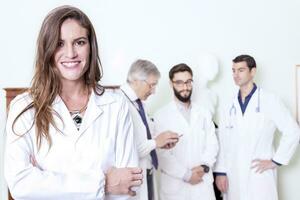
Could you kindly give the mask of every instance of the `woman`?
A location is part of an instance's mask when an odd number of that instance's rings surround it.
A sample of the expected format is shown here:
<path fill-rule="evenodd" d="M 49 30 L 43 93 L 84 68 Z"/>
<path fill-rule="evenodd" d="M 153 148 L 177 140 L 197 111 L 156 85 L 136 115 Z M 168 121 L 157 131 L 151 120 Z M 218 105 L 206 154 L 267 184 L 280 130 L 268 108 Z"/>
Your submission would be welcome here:
<path fill-rule="evenodd" d="M 6 127 L 7 137 L 5 163 L 5 176 L 12 195 L 15 199 L 56 199 L 104 199 L 105 194 L 134 194 L 131 187 L 140 185 L 142 176 L 140 168 L 124 168 L 118 169 L 114 167 L 137 166 L 137 158 L 133 143 L 132 123 L 128 111 L 128 106 L 120 96 L 105 91 L 99 84 L 102 74 L 95 31 L 89 19 L 83 12 L 76 8 L 68 6 L 63 6 L 55 9 L 49 13 L 42 24 L 37 43 L 37 51 L 34 75 L 31 86 L 27 92 L 16 97 L 11 104 Z M 108 195 L 108 199 L 113 197 Z"/>

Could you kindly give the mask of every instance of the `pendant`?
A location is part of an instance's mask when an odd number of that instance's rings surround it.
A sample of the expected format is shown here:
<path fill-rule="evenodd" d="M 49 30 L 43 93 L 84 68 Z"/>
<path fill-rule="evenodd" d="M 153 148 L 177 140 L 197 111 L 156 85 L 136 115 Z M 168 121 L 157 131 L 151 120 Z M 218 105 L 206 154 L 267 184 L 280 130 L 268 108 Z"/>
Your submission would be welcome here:
<path fill-rule="evenodd" d="M 70 112 L 72 118 L 77 129 L 78 131 L 82 122 L 82 117 L 79 111 L 75 112 Z"/>

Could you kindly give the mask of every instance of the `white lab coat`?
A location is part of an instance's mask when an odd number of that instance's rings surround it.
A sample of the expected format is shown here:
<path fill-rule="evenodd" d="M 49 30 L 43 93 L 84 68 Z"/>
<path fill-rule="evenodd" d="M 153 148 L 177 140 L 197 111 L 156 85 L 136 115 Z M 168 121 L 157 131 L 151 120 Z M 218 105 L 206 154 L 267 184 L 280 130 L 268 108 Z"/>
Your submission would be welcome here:
<path fill-rule="evenodd" d="M 272 159 L 280 164 L 287 165 L 295 151 L 299 141 L 299 127 L 286 108 L 278 98 L 257 87 L 257 89 L 249 101 L 249 103 L 243 116 L 241 110 L 238 100 L 237 95 L 235 95 L 232 103 L 224 109 L 219 128 L 220 151 L 215 170 L 217 172 L 226 172 L 229 182 L 229 189 L 227 193 L 227 200 L 278 200 L 276 181 L 276 169 L 272 170 L 268 170 L 260 174 L 255 172 L 255 169 L 251 169 L 253 159 Z M 278 148 L 274 152 L 273 142 L 274 134 L 277 127 L 282 135 Z"/>
<path fill-rule="evenodd" d="M 209 111 L 195 104 L 191 103 L 190 123 L 188 123 L 176 105 L 175 101 L 173 101 L 159 110 L 154 116 L 155 127 L 156 131 L 162 131 L 169 130 L 183 135 L 179 140 L 175 147 L 169 150 L 163 150 L 159 151 L 159 161 L 161 170 L 160 183 L 160 196 L 161 200 L 215 200 L 215 197 L 213 187 L 213 179 L 212 170 L 203 176 L 203 181 L 196 185 L 192 185 L 184 181 L 185 174 L 194 167 L 203 164 L 208 165 L 211 169 L 215 163 L 218 150 L 218 144 L 213 123 Z"/>
<path fill-rule="evenodd" d="M 135 93 L 133 89 L 131 88 L 129 84 L 125 84 L 120 87 L 121 89 L 120 93 L 124 95 L 128 102 L 131 115 L 132 119 L 133 119 L 134 135 L 137 149 L 139 158 L 139 165 L 143 170 L 143 182 L 138 191 L 136 196 L 131 198 L 134 200 L 144 200 L 148 199 L 148 193 L 147 186 L 146 173 L 147 169 L 151 169 L 152 167 L 154 173 L 153 177 L 154 185 L 154 199 L 158 199 L 157 194 L 155 174 L 155 169 L 152 165 L 150 153 L 152 150 L 156 148 L 156 143 L 154 139 L 147 139 L 147 133 L 146 128 L 138 111 L 138 105 L 134 103 L 138 98 Z M 150 129 L 151 134 L 153 134 L 153 122 L 149 118 L 147 114 L 146 114 L 146 118 Z M 146 108 L 144 104 L 143 106 L 145 111 L 146 112 Z M 151 136 L 154 137 L 154 135 Z"/>
<path fill-rule="evenodd" d="M 7 137 L 5 156 L 5 177 L 12 195 L 15 200 L 86 200 L 118 199 L 128 199 L 128 196 L 104 196 L 105 173 L 108 168 L 112 166 L 121 167 L 132 166 L 138 166 L 137 152 L 134 145 L 132 121 L 128 111 L 128 104 L 121 96 L 106 91 L 101 97 L 92 92 L 88 104 L 79 132 L 76 128 L 67 108 L 59 96 L 55 100 L 52 106 L 55 111 L 59 114 L 64 123 L 54 114 L 55 122 L 62 133 L 58 132 L 53 126 L 50 126 L 50 133 L 53 143 L 49 150 L 47 141 L 43 139 L 41 150 L 37 150 L 35 128 L 30 128 L 33 122 L 34 110 L 26 111 L 18 120 L 15 127 L 16 134 L 25 134 L 21 137 L 15 135 L 12 130 L 12 124 L 17 115 L 31 102 L 31 98 L 27 93 L 17 96 L 11 104 L 6 127 Z M 30 155 L 36 159 L 38 166 L 34 167 L 30 161 Z"/>

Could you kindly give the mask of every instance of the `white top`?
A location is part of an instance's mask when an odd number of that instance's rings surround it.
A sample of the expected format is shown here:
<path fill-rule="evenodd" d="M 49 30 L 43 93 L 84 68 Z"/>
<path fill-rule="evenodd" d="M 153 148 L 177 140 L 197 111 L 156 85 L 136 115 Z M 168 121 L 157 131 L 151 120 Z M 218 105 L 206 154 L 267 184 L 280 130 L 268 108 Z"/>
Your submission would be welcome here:
<path fill-rule="evenodd" d="M 190 123 L 191 108 L 192 104 L 190 104 L 187 108 L 186 105 L 184 103 L 177 101 L 179 100 L 174 100 L 175 103 L 178 109 L 188 123 Z"/>
<path fill-rule="evenodd" d="M 112 166 L 121 167 L 129 166 L 133 167 L 138 165 L 137 153 L 134 147 L 132 121 L 128 111 L 128 105 L 121 96 L 107 92 L 99 96 L 92 91 L 88 104 L 80 129 L 77 130 L 66 106 L 58 95 L 52 106 L 63 121 L 63 123 L 58 116 L 54 114 L 54 119 L 57 126 L 62 132 L 57 131 L 54 127 L 50 125 L 50 134 L 52 141 L 52 145 L 50 149 L 46 140 L 43 138 L 41 149 L 37 149 L 35 127 L 31 128 L 33 122 L 35 110 L 31 109 L 23 114 L 22 114 L 15 125 L 15 133 L 24 135 L 20 137 L 15 134 L 12 129 L 12 124 L 17 115 L 32 101 L 31 97 L 26 93 L 18 96 L 12 101 L 8 117 L 6 130 L 7 136 L 5 158 L 5 176 L 13 198 L 17 200 L 21 199 L 58 200 L 73 200 L 77 199 L 84 200 L 104 199 L 105 171 Z M 34 167 L 29 158 L 33 156 L 38 165 Z M 124 196 L 116 198 L 128 199 Z M 113 198 L 108 196 L 106 199 Z"/>

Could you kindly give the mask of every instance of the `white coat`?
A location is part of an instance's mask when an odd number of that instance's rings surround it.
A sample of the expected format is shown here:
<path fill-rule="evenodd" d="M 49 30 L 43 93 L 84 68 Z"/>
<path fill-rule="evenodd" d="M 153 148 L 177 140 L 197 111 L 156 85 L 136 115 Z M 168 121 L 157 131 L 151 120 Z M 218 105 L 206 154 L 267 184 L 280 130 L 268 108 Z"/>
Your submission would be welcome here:
<path fill-rule="evenodd" d="M 138 99 L 133 89 L 131 88 L 129 84 L 125 84 L 120 87 L 121 89 L 120 94 L 121 92 L 128 101 L 130 113 L 133 120 L 134 134 L 137 149 L 139 158 L 139 165 L 143 170 L 143 182 L 138 191 L 136 196 L 131 199 L 134 200 L 144 200 L 148 199 L 148 193 L 147 186 L 146 173 L 147 169 L 153 169 L 154 174 L 153 179 L 154 177 L 154 199 L 158 199 L 157 197 L 157 193 L 155 179 L 155 169 L 152 165 L 150 153 L 152 150 L 156 148 L 156 143 L 154 139 L 147 139 L 147 133 L 146 128 L 138 111 L 138 105 L 136 105 L 134 101 Z M 153 124 L 146 113 L 146 117 L 150 130 L 150 132 L 153 133 Z M 146 112 L 145 104 L 143 106 Z"/>
<path fill-rule="evenodd" d="M 54 114 L 54 119 L 58 127 L 63 132 L 58 132 L 54 127 L 50 125 L 50 133 L 52 140 L 52 145 L 50 149 L 46 140 L 43 139 L 41 148 L 39 151 L 36 144 L 36 139 L 35 128 L 30 128 L 33 122 L 34 110 L 32 109 L 24 113 L 17 121 L 15 128 L 16 134 L 25 134 L 20 137 L 14 134 L 12 130 L 12 124 L 17 115 L 31 102 L 31 98 L 27 93 L 17 96 L 11 104 L 6 127 L 7 137 L 5 156 L 5 177 L 14 200 L 87 200 L 120 199 L 128 199 L 128 196 L 104 196 L 105 172 L 110 167 L 138 166 L 137 153 L 134 146 L 132 120 L 129 114 L 127 102 L 119 95 L 106 92 L 100 97 L 92 91 L 88 104 L 79 132 L 76 128 L 67 108 L 59 96 L 55 100 L 52 107 L 61 118 L 63 122 Z M 30 157 L 34 157 L 37 163 L 37 167 L 33 166 L 30 161 Z"/>
<path fill-rule="evenodd" d="M 203 176 L 203 181 L 198 184 L 194 185 L 184 181 L 185 174 L 194 167 L 203 164 L 208 165 L 211 169 L 215 163 L 218 150 L 218 144 L 213 123 L 209 111 L 195 104 L 191 104 L 190 122 L 188 123 L 176 105 L 175 101 L 173 101 L 159 110 L 154 116 L 155 127 L 156 131 L 162 131 L 169 130 L 183 135 L 179 140 L 175 147 L 169 150 L 161 150 L 158 156 L 161 170 L 160 183 L 160 196 L 161 200 L 214 200 L 215 198 L 213 187 L 213 179 L 212 170 Z"/>
<path fill-rule="evenodd" d="M 217 172 L 226 172 L 229 182 L 229 190 L 225 195 L 227 200 L 278 200 L 276 181 L 276 169 L 272 170 L 267 170 L 261 174 L 254 171 L 257 169 L 251 169 L 253 159 L 262 159 L 273 160 L 286 166 L 294 153 L 299 142 L 299 128 L 295 121 L 292 117 L 289 112 L 279 99 L 273 95 L 268 93 L 260 88 L 257 88 L 250 100 L 244 114 L 242 114 L 237 95 L 235 95 L 232 103 L 226 107 L 220 122 L 219 131 L 220 151 L 215 170 Z M 279 145 L 275 151 L 273 145 L 274 133 L 277 128 L 282 134 Z"/>

